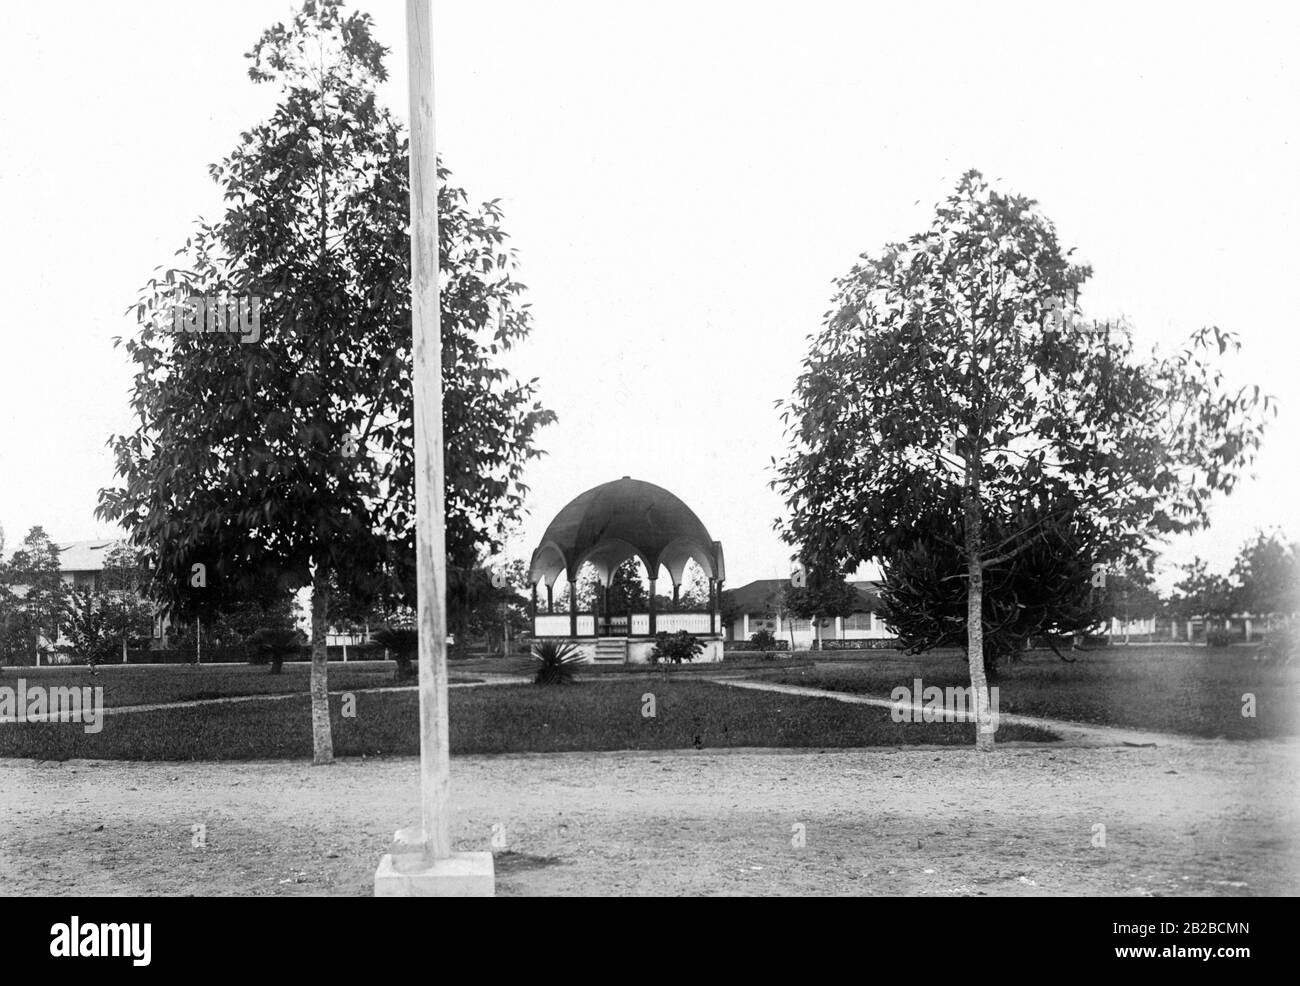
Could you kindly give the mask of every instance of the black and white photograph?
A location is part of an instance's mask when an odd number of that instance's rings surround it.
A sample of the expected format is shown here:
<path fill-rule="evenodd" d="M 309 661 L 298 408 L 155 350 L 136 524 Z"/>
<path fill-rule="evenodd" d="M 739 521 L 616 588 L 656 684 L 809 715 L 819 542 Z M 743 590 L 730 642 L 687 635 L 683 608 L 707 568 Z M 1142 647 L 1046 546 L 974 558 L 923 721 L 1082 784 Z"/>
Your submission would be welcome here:
<path fill-rule="evenodd" d="M 1300 7 L 1285 3 L 628 2 L 492 0 L 78 0 L 0 5 L 0 287 L 7 304 L 0 355 L 0 896 L 57 905 L 23 948 L 48 960 L 145 968 L 176 937 L 97 898 L 644 897 L 1100 898 L 1088 945 L 1118 969 L 1146 958 L 1196 962 L 1229 977 L 1260 961 L 1243 900 L 1300 894 L 1300 356 L 1294 288 L 1300 263 Z"/>

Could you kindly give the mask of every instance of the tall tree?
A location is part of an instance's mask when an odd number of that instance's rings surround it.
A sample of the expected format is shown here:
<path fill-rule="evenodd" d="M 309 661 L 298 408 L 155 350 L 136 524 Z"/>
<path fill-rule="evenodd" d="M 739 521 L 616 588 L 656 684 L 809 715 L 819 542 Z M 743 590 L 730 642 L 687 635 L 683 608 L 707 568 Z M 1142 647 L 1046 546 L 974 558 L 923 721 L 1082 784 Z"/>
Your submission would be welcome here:
<path fill-rule="evenodd" d="M 1239 345 L 1232 335 L 1213 327 L 1200 330 L 1173 356 L 1138 359 L 1126 326 L 1083 322 L 1077 296 L 1092 271 L 1070 263 L 1052 225 L 1029 198 L 997 192 L 974 170 L 938 208 L 928 229 L 859 262 L 842 281 L 822 331 L 814 337 L 793 397 L 782 409 L 791 444 L 774 484 L 784 495 L 790 516 L 782 532 L 814 564 L 848 570 L 865 559 L 889 556 L 900 545 L 897 532 L 940 490 L 954 490 L 961 509 L 960 555 L 964 570 L 968 666 L 979 719 L 978 746 L 990 748 L 993 740 L 984 661 L 986 572 L 1028 547 L 1067 510 L 1097 528 L 1105 564 L 1137 553 L 1152 537 L 1202 526 L 1211 495 L 1230 491 L 1260 443 L 1263 413 L 1272 405 L 1257 389 L 1228 393 L 1211 358 Z M 1029 526 L 994 534 L 985 524 L 992 504 Z"/>
<path fill-rule="evenodd" d="M 1206 561 L 1198 557 L 1180 567 L 1184 577 L 1174 586 L 1173 609 L 1183 619 L 1205 618 L 1207 632 L 1212 621 L 1225 619 L 1232 613 L 1234 591 L 1230 580 L 1223 575 L 1209 571 Z"/>
<path fill-rule="evenodd" d="M 785 598 L 790 612 L 795 617 L 812 621 L 819 650 L 821 645 L 821 621 L 828 618 L 847 617 L 857 610 L 859 603 L 857 591 L 840 574 L 827 572 L 814 568 L 806 573 L 805 585 L 799 586 L 791 585 L 785 589 Z"/>
<path fill-rule="evenodd" d="M 242 135 L 239 148 L 210 170 L 229 206 L 219 223 L 201 223 L 182 251 L 185 263 L 149 281 L 133 309 L 141 329 L 125 346 L 137 365 L 131 404 L 141 423 L 136 433 L 112 438 L 122 486 L 100 492 L 99 517 L 120 521 L 155 559 L 154 591 L 174 606 L 183 600 L 195 564 L 205 565 L 209 584 L 312 586 L 312 723 L 316 764 L 333 760 L 325 663 L 330 586 L 343 584 L 356 596 L 391 591 L 414 602 L 414 474 L 407 142 L 397 121 L 376 100 L 387 50 L 372 37 L 372 21 L 364 14 L 344 15 L 337 0 L 305 3 L 291 21 L 268 29 L 249 53 L 251 80 L 280 87 L 280 101 L 271 117 Z M 555 416 L 536 401 L 536 381 L 516 382 L 497 359 L 529 332 L 531 322 L 495 201 L 473 210 L 440 168 L 439 207 L 447 539 L 450 564 L 469 565 L 518 515 L 526 492 L 521 470 L 536 455 L 535 434 Z M 174 303 L 192 297 L 262 300 L 257 331 L 168 334 Z"/>
<path fill-rule="evenodd" d="M 1234 609 L 1253 614 L 1292 614 L 1300 611 L 1300 545 L 1286 542 L 1279 531 L 1273 531 L 1268 534 L 1257 532 L 1254 538 L 1243 545 L 1234 563 L 1231 574 L 1236 584 L 1233 603 Z"/>
<path fill-rule="evenodd" d="M 65 618 L 71 590 L 60 574 L 58 548 L 52 543 L 42 527 L 33 526 L 11 557 L 2 574 L 6 584 L 0 596 L 0 630 L 3 634 L 0 645 L 10 663 L 50 646 L 58 639 L 60 626 Z"/>

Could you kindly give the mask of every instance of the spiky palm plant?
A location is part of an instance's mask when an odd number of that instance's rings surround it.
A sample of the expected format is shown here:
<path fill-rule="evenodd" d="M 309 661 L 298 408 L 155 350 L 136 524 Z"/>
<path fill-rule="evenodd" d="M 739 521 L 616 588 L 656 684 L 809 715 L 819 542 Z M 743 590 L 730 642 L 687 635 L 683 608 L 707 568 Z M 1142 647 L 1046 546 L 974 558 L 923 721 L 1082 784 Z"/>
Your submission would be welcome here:
<path fill-rule="evenodd" d="M 296 629 L 274 628 L 262 628 L 253 633 L 248 640 L 248 645 L 270 663 L 270 674 L 281 674 L 282 664 L 285 658 L 300 650 L 305 642 L 301 633 Z"/>
<path fill-rule="evenodd" d="M 418 655 L 419 641 L 418 630 L 402 628 L 386 628 L 374 633 L 372 640 L 392 653 L 397 663 L 397 676 L 399 680 L 410 678 L 415 674 L 411 661 Z"/>
<path fill-rule="evenodd" d="M 566 642 L 544 641 L 534 645 L 528 669 L 534 671 L 534 683 L 540 685 L 559 685 L 572 684 L 576 677 L 576 665 L 583 660 L 583 655 L 574 644 Z"/>

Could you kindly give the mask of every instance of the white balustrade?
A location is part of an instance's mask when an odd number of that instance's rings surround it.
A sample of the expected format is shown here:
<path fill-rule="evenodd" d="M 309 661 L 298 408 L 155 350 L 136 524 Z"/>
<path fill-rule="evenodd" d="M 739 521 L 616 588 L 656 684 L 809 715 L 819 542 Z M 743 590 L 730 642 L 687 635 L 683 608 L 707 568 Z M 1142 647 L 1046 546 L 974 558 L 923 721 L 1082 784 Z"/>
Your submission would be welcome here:
<path fill-rule="evenodd" d="M 656 631 L 673 633 L 683 630 L 693 634 L 710 634 L 710 613 L 663 613 L 656 616 Z"/>
<path fill-rule="evenodd" d="M 706 635 L 711 632 L 710 613 L 657 613 L 656 618 L 656 631 L 673 633 L 680 631 Z M 534 623 L 534 634 L 538 637 L 571 637 L 570 615 L 566 613 L 537 614 Z M 648 613 L 632 613 L 630 634 L 637 637 L 650 635 L 650 621 Z M 576 631 L 578 637 L 591 637 L 596 635 L 596 621 L 592 614 L 577 614 Z M 615 636 L 627 632 L 627 616 L 612 615 L 610 619 L 610 630 Z M 721 630 L 721 619 L 716 626 Z"/>
<path fill-rule="evenodd" d="M 538 614 L 535 619 L 535 635 L 539 637 L 568 637 L 570 633 L 570 619 L 568 614 Z"/>

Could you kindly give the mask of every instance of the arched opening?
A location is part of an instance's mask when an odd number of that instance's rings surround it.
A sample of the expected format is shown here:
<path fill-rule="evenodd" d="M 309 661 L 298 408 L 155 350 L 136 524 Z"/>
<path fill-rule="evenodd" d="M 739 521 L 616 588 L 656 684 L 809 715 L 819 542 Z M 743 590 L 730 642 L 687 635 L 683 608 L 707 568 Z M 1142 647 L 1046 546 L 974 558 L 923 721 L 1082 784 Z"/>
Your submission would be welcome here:
<path fill-rule="evenodd" d="M 653 641 L 657 633 L 684 631 L 719 641 L 716 659 L 721 659 L 719 598 L 725 574 L 722 548 L 686 504 L 662 487 L 625 477 L 582 493 L 555 516 L 534 553 L 530 566 L 535 612 L 535 634 L 539 637 L 641 640 Z M 536 606 L 543 593 L 544 605 Z"/>

